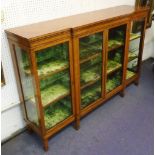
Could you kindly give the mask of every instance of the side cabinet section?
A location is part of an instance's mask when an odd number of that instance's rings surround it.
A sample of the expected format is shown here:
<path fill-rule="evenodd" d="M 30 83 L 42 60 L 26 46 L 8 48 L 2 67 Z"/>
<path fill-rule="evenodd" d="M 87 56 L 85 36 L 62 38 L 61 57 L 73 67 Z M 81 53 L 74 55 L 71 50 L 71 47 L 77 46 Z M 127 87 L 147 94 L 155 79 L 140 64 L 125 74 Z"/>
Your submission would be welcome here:
<path fill-rule="evenodd" d="M 130 37 L 129 41 L 128 60 L 126 76 L 126 85 L 128 85 L 133 82 L 135 82 L 135 84 L 138 84 L 139 79 L 140 75 L 140 71 L 142 59 L 143 48 L 144 42 L 145 28 L 146 22 L 146 18 L 142 17 L 144 18 L 135 19 L 131 21 Z"/>

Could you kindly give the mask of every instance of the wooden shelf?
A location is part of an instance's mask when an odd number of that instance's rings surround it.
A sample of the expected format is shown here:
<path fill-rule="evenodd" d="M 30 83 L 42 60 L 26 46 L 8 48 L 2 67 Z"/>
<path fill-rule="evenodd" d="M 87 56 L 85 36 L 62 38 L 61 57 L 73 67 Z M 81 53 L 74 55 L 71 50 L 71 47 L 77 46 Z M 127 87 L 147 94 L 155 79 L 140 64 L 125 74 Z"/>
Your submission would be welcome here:
<path fill-rule="evenodd" d="M 42 104 L 44 108 L 55 102 L 56 102 L 68 96 L 69 94 L 70 96 L 70 91 L 68 90 L 62 85 L 56 84 L 58 85 L 52 85 L 52 86 L 47 88 L 43 90 L 41 90 L 41 96 Z M 56 88 L 57 86 L 57 89 L 63 89 L 65 90 L 60 93 L 62 94 L 57 95 L 55 92 L 55 95 L 53 90 L 53 94 L 51 91 L 51 93 L 47 93 L 49 90 L 50 92 L 50 88 L 51 90 L 54 86 Z M 43 95 L 45 94 L 49 94 L 48 97 L 48 98 L 49 98 L 51 99 L 47 100 L 47 97 Z M 35 99 L 33 98 L 30 100 L 33 102 L 35 102 Z M 47 101 L 45 101 L 45 98 L 46 98 Z"/>
<path fill-rule="evenodd" d="M 107 73 L 108 75 L 118 70 L 122 67 L 122 64 L 119 63 L 112 60 L 108 60 L 108 64 L 113 63 L 113 66 L 115 67 L 108 67 L 107 65 Z"/>
<path fill-rule="evenodd" d="M 65 94 L 60 96 L 57 98 L 49 102 L 45 105 L 43 105 L 44 108 L 55 102 L 56 102 L 70 95 L 70 92 L 69 92 Z"/>
<path fill-rule="evenodd" d="M 52 62 L 48 63 L 50 64 L 49 67 L 47 63 L 47 67 L 43 67 L 45 68 L 43 69 L 38 70 L 38 75 L 40 80 L 41 78 L 41 80 L 46 78 L 52 75 L 60 72 L 65 70 L 69 68 L 68 64 L 67 63 L 63 66 L 65 67 L 58 67 L 60 68 L 56 67 L 58 68 L 54 70 L 52 70 L 53 66 L 52 67 Z M 30 74 L 30 70 L 28 69 L 26 70 L 25 68 L 24 72 L 29 75 Z M 43 74 L 40 72 L 43 72 L 43 70 L 47 70 L 47 72 Z"/>
<path fill-rule="evenodd" d="M 114 45 L 111 47 L 108 46 L 108 52 L 112 51 L 125 45 L 122 43 L 118 45 Z"/>
<path fill-rule="evenodd" d="M 134 77 L 136 73 L 133 72 L 129 70 L 127 70 L 126 76 L 126 80 L 128 80 L 133 77 Z"/>
<path fill-rule="evenodd" d="M 45 75 L 39 76 L 39 77 L 41 80 L 46 78 L 52 75 L 63 71 L 69 68 L 68 66 L 64 67 L 60 68 L 62 69 L 58 69 L 54 71 L 50 72 Z"/>
<path fill-rule="evenodd" d="M 81 85 L 81 89 L 82 89 L 92 84 L 93 84 L 100 79 L 101 79 L 102 73 L 101 75 L 101 70 L 102 64 L 98 63 L 100 64 L 96 64 L 88 67 L 88 68 L 83 68 L 85 69 L 81 70 L 80 77 Z M 87 67 L 87 65 L 85 66 Z"/>
<path fill-rule="evenodd" d="M 135 75 L 128 79 L 126 79 L 126 86 L 127 86 L 137 80 L 138 75 L 135 73 Z"/>
<path fill-rule="evenodd" d="M 92 45 L 94 46 L 91 45 L 86 48 L 81 48 L 80 51 L 80 60 L 85 59 L 86 59 L 91 56 L 94 55 L 96 55 L 98 53 L 102 53 L 103 50 L 102 45 L 96 44 L 98 45 Z"/>
<path fill-rule="evenodd" d="M 140 38 L 142 36 L 139 34 L 131 33 L 130 36 L 130 41 Z"/>
<path fill-rule="evenodd" d="M 91 85 L 92 85 L 101 79 L 101 77 L 97 77 L 97 78 L 87 83 L 82 86 L 81 85 L 81 90 Z"/>
<path fill-rule="evenodd" d="M 97 53 L 93 55 L 88 57 L 89 58 L 86 58 L 81 60 L 80 63 L 81 64 L 95 58 L 101 55 L 101 51 L 99 54 L 99 52 L 95 52 Z"/>
<path fill-rule="evenodd" d="M 122 66 L 121 64 L 117 64 L 119 65 L 114 68 L 110 68 L 112 69 L 107 70 L 107 74 L 109 75 L 114 72 L 120 69 Z"/>
<path fill-rule="evenodd" d="M 57 98 L 53 100 L 52 100 L 49 102 L 43 105 L 42 103 L 43 108 L 45 108 L 54 103 L 70 95 L 70 92 L 69 92 L 65 94 L 60 96 Z M 25 101 L 25 102 L 29 100 L 31 101 L 32 105 L 36 106 L 35 105 L 35 101 L 36 102 L 34 97 L 32 97 L 26 100 Z"/>
<path fill-rule="evenodd" d="M 83 47 L 87 46 L 90 46 L 90 44 L 95 44 L 99 42 L 102 42 L 104 40 L 100 39 L 96 39 L 98 40 L 93 41 L 95 40 L 91 41 L 91 40 L 87 42 L 81 41 L 80 42 L 80 46 L 85 46 Z"/>
<path fill-rule="evenodd" d="M 138 63 L 138 58 L 136 58 L 130 61 L 128 61 L 128 65 L 127 69 L 132 71 L 135 72 L 137 71 Z"/>
<path fill-rule="evenodd" d="M 132 52 L 129 52 L 128 58 L 128 62 L 132 61 L 133 60 L 138 58 L 138 55 Z"/>

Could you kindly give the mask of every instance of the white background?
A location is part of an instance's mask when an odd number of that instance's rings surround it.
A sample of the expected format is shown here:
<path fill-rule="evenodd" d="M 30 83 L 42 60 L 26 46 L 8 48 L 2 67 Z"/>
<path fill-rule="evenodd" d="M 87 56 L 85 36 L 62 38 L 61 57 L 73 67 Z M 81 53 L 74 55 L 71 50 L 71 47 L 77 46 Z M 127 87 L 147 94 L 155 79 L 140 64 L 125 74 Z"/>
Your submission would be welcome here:
<path fill-rule="evenodd" d="M 2 140 L 3 140 L 11 136 L 15 132 L 21 129 L 25 126 L 21 112 L 19 104 L 19 99 L 15 79 L 14 73 L 12 65 L 12 61 L 10 55 L 8 44 L 4 30 L 5 29 L 24 25 L 47 20 L 65 16 L 67 16 L 84 12 L 95 10 L 121 5 L 134 5 L 136 0 L 77 0 L 1 0 L 2 6 L 2 17 L 4 20 L 2 24 L 2 41 L 1 39 L 2 45 L 2 63 L 4 70 L 4 74 L 6 82 L 6 86 L 2 87 L 1 93 L 2 101 L 1 99 L 2 115 L 2 131 L 1 135 Z M 147 59 L 148 57 L 153 56 L 153 28 L 147 30 L 146 35 L 144 52 L 143 59 Z"/>

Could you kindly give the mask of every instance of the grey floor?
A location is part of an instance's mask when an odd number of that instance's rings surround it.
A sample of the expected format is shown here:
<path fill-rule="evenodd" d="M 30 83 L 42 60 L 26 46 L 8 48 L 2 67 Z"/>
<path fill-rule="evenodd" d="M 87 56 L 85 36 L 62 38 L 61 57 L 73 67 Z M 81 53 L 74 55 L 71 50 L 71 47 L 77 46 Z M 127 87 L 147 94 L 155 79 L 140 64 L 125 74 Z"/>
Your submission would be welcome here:
<path fill-rule="evenodd" d="M 72 127 L 72 125 L 69 126 L 49 140 L 49 151 L 45 153 L 42 148 L 41 141 L 35 134 L 29 135 L 26 131 L 8 142 L 2 145 L 2 155 L 153 155 L 153 117 L 154 111 L 153 98 L 154 91 L 153 84 L 153 80 L 152 61 L 148 60 L 143 64 L 142 69 L 142 74 L 139 86 L 131 85 L 126 90 L 126 94 L 124 98 L 122 98 L 118 95 L 109 100 L 106 104 L 98 108 L 83 119 L 81 121 L 81 127 L 79 131 L 75 131 Z"/>

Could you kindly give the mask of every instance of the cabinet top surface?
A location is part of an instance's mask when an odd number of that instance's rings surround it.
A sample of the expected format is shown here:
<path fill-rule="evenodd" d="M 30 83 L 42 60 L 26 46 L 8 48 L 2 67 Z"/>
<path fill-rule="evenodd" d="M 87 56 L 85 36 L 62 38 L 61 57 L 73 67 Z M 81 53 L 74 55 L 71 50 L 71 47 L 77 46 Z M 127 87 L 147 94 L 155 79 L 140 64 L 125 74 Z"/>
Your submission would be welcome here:
<path fill-rule="evenodd" d="M 24 38 L 29 39 L 34 39 L 38 37 L 43 36 L 48 34 L 52 34 L 57 32 L 66 31 L 70 29 L 71 28 L 75 28 L 80 27 L 84 25 L 88 25 L 89 24 L 98 22 L 113 18 L 127 15 L 131 14 L 135 12 L 135 7 L 133 6 L 122 5 L 122 6 L 113 7 L 111 8 L 105 9 L 89 12 L 84 13 L 70 16 L 56 19 L 37 23 L 23 26 L 19 27 L 13 28 L 6 30 L 6 33 L 11 33 Z"/>

